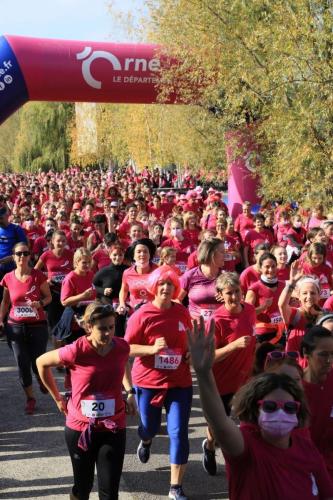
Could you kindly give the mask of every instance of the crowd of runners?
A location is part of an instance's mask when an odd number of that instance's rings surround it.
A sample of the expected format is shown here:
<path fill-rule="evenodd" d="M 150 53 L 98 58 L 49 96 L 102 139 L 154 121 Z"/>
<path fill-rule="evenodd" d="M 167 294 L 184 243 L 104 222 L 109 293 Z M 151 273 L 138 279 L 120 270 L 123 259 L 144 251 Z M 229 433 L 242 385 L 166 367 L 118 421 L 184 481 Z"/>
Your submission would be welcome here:
<path fill-rule="evenodd" d="M 71 168 L 62 172 L 0 175 L 0 273 L 1 283 L 0 334 L 6 340 L 14 356 L 25 397 L 24 411 L 31 416 L 37 406 L 36 385 L 43 394 L 50 394 L 66 418 L 65 437 L 73 468 L 74 484 L 69 498 L 88 500 L 97 468 L 99 499 L 117 500 L 126 446 L 126 414 L 138 415 L 138 461 L 148 464 L 165 410 L 169 442 L 170 480 L 169 499 L 187 500 L 182 484 L 191 449 L 188 429 L 192 400 L 192 377 L 196 375 L 207 428 L 202 447 L 203 474 L 216 475 L 219 447 L 226 461 L 230 500 L 283 500 L 333 499 L 333 218 L 320 203 L 308 209 L 293 204 L 267 203 L 254 213 L 250 203 L 245 201 L 240 214 L 232 218 L 219 190 L 200 186 L 200 179 L 186 173 L 181 190 L 174 188 L 178 181 L 175 174 L 144 170 L 138 174 L 131 167 L 105 170 Z M 53 369 L 63 374 L 65 391 L 57 385 Z M 46 352 L 49 338 L 54 348 Z"/>

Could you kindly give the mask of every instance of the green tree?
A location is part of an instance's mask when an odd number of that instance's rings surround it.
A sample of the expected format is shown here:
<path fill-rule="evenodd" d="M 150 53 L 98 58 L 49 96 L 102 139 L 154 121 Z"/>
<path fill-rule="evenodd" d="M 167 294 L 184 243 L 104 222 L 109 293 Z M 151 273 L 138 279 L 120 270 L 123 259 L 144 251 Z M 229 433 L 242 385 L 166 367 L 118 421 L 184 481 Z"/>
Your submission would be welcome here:
<path fill-rule="evenodd" d="M 333 40 L 332 30 L 333 20 L 333 2 L 329 0 L 153 0 L 148 2 L 151 14 L 150 39 L 169 49 L 164 53 L 178 62 L 162 74 L 161 98 L 165 99 L 176 87 L 179 99 L 191 103 L 196 102 L 203 110 L 212 109 L 214 113 L 207 113 L 205 133 L 209 137 L 213 122 L 218 123 L 220 147 L 224 145 L 224 133 L 230 129 L 247 127 L 248 123 L 257 123 L 252 132 L 261 149 L 262 162 L 259 168 L 262 184 L 262 194 L 268 198 L 297 199 L 301 201 L 320 199 L 330 202 L 333 159 L 333 111 L 332 100 L 333 66 L 332 62 Z"/>
<path fill-rule="evenodd" d="M 0 170 L 4 171 L 8 171 L 12 170 L 14 163 L 14 150 L 17 136 L 18 132 L 20 116 L 19 118 L 20 111 L 16 113 L 6 120 L 6 122 L 1 125 L 0 130 Z"/>
<path fill-rule="evenodd" d="M 71 139 L 70 138 L 71 123 L 73 116 L 73 105 L 66 103 L 41 103 L 33 102 L 27 104 L 20 113 L 19 127 L 14 150 L 14 168 L 23 171 L 35 171 L 39 169 L 50 169 L 61 170 L 68 165 Z"/>

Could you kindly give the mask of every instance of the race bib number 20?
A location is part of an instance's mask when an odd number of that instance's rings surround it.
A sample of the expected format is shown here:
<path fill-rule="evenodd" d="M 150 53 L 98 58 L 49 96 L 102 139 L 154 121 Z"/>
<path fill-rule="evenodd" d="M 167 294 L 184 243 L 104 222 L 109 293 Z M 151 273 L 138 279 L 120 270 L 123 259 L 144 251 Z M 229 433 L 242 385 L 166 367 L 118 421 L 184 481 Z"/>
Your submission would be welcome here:
<path fill-rule="evenodd" d="M 103 400 L 81 400 L 81 410 L 83 415 L 89 418 L 103 418 L 113 416 L 115 413 L 115 399 L 105 399 Z"/>

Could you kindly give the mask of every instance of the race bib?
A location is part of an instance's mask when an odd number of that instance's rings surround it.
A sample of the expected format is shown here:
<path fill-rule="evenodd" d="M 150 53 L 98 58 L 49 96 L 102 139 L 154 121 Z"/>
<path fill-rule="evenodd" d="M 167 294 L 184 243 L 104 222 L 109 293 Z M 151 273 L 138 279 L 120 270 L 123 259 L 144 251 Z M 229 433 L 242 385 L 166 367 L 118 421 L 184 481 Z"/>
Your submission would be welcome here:
<path fill-rule="evenodd" d="M 202 316 L 204 320 L 204 321 L 208 321 L 210 319 L 214 312 L 216 308 L 200 308 L 200 316 Z"/>
<path fill-rule="evenodd" d="M 185 263 L 176 263 L 176 265 L 181 272 L 181 273 L 185 273 L 187 270 L 187 264 Z"/>
<path fill-rule="evenodd" d="M 55 275 L 51 278 L 54 283 L 62 283 L 62 282 L 64 279 L 66 275 L 62 274 L 58 274 L 60 275 Z"/>
<path fill-rule="evenodd" d="M 37 316 L 37 312 L 35 308 L 33 308 L 30 306 L 24 305 L 26 306 L 15 306 L 14 309 L 14 317 L 17 318 L 36 318 Z"/>
<path fill-rule="evenodd" d="M 115 399 L 99 399 L 97 400 L 91 399 L 87 400 L 81 400 L 81 410 L 83 415 L 89 418 L 104 418 L 114 416 L 115 412 Z"/>
<path fill-rule="evenodd" d="M 280 315 L 276 314 L 277 315 L 272 315 L 270 319 L 271 321 L 271 323 L 275 324 L 282 323 L 283 321 L 282 317 Z"/>
<path fill-rule="evenodd" d="M 326 299 L 330 297 L 330 289 L 326 288 L 322 288 L 320 292 L 320 298 L 322 298 Z"/>
<path fill-rule="evenodd" d="M 165 350 L 155 355 L 155 362 L 154 366 L 156 369 L 175 370 L 179 367 L 180 364 L 182 359 L 182 355 L 177 353 L 174 351 L 170 349 L 171 350 Z"/>

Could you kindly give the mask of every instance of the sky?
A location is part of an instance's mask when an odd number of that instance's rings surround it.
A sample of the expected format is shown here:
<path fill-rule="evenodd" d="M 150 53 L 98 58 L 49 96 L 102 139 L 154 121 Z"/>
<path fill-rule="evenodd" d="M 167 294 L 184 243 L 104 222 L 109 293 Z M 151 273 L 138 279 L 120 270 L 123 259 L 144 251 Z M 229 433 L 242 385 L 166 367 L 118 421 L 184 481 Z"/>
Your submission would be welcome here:
<path fill-rule="evenodd" d="M 119 13 L 124 16 L 128 11 L 134 19 L 139 20 L 144 7 L 144 0 L 39 0 L 0 0 L 0 34 L 20 35 L 47 38 L 54 38 L 75 40 L 108 41 L 122 42 L 133 41 L 140 41 L 135 39 L 135 35 L 129 35 L 119 19 Z"/>

